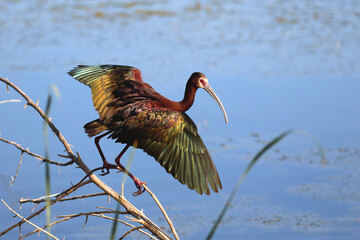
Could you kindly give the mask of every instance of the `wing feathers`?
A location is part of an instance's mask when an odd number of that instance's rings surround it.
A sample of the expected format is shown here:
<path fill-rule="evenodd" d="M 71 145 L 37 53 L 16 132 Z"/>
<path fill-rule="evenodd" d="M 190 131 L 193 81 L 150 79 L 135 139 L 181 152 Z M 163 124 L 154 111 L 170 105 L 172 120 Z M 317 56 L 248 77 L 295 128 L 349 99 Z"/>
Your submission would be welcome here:
<path fill-rule="evenodd" d="M 111 104 L 118 99 L 117 92 L 120 88 L 126 92 L 132 90 L 125 86 L 125 82 L 136 82 L 136 84 L 127 83 L 128 86 L 134 86 L 137 84 L 146 84 L 142 82 L 140 70 L 130 66 L 112 65 L 96 65 L 92 66 L 80 65 L 67 73 L 82 83 L 89 86 L 91 88 L 94 107 L 99 114 L 101 121 L 109 121 L 115 112 L 116 107 Z"/>
<path fill-rule="evenodd" d="M 132 119 L 126 120 L 122 126 L 123 132 L 119 135 L 114 132 L 110 137 L 119 139 L 117 141 L 125 143 L 131 141 L 126 139 L 126 135 L 131 135 L 140 140 L 138 147 L 142 149 L 157 160 L 166 170 L 182 183 L 186 185 L 191 189 L 195 189 L 200 194 L 210 194 L 210 187 L 215 192 L 222 188 L 218 174 L 209 153 L 197 132 L 196 126 L 193 122 L 185 113 L 177 112 L 167 112 L 167 110 L 145 110 Z"/>
<path fill-rule="evenodd" d="M 82 83 L 87 85 L 89 86 L 92 82 L 96 80 L 100 77 L 104 75 L 111 70 L 116 68 L 120 66 L 116 65 L 96 65 L 92 66 L 82 65 L 78 65 L 78 67 L 76 67 L 72 70 L 67 73 Z"/>
<path fill-rule="evenodd" d="M 195 163 L 191 160 L 192 158 L 192 153 L 191 156 L 190 161 L 187 161 L 188 168 L 186 170 L 188 173 L 186 180 L 187 181 L 182 184 L 186 184 L 190 189 L 194 189 L 194 173 L 195 175 L 193 164 Z"/>

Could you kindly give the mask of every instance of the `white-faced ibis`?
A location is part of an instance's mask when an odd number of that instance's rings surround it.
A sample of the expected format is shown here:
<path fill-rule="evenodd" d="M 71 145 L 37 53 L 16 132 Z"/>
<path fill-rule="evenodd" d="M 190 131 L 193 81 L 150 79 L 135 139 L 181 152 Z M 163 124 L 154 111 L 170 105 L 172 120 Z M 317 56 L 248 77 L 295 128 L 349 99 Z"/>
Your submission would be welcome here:
<path fill-rule="evenodd" d="M 224 115 L 226 124 L 228 120 L 225 110 L 220 100 L 210 86 L 204 74 L 196 72 L 191 75 L 187 83 L 183 100 L 179 102 L 172 101 L 159 94 L 148 84 L 142 81 L 141 72 L 136 68 L 128 66 L 112 65 L 100 65 L 90 66 L 81 65 L 68 72 L 73 77 L 91 88 L 93 104 L 100 117 L 86 124 L 84 128 L 89 137 L 98 136 L 94 140 L 103 161 L 103 166 L 102 170 L 104 174 L 109 173 L 109 169 L 117 168 L 118 166 L 133 179 L 138 190 L 134 195 L 142 194 L 142 184 L 146 184 L 127 171 L 120 163 L 120 158 L 130 146 L 143 149 L 148 154 L 152 156 L 175 178 L 200 194 L 210 194 L 209 185 L 214 192 L 218 192 L 218 188 L 223 189 L 217 170 L 207 149 L 199 135 L 195 124 L 185 112 L 192 106 L 197 88 L 203 88 L 214 98 L 219 105 Z M 115 160 L 117 166 L 107 162 L 99 144 L 100 139 L 109 134 L 108 138 L 111 138 L 126 145 Z"/>

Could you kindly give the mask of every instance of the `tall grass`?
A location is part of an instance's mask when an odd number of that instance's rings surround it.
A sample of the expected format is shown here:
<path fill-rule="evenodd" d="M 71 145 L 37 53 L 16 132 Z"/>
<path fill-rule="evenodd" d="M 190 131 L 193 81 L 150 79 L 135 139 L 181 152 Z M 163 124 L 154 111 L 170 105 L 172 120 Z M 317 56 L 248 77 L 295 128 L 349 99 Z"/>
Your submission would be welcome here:
<path fill-rule="evenodd" d="M 111 230 L 110 236 L 110 240 L 114 240 L 116 236 L 118 222 L 118 218 L 121 205 L 119 204 L 117 204 L 116 208 L 116 212 L 114 218 L 113 224 Z M 137 141 L 135 141 L 129 157 L 128 161 L 126 165 L 126 169 L 129 170 L 132 164 L 134 157 L 136 148 L 138 144 Z M 125 184 L 125 183 L 127 179 L 128 175 L 124 173 L 122 180 L 122 184 L 120 185 Z"/>
<path fill-rule="evenodd" d="M 247 166 L 240 177 L 228 198 L 223 208 L 214 225 L 208 235 L 206 239 L 211 240 L 214 235 L 225 215 L 236 193 L 242 184 L 248 174 L 255 164 L 266 152 L 272 148 L 283 139 L 289 135 L 293 133 L 299 133 L 304 135 L 308 137 L 313 141 L 317 148 L 322 161 L 326 159 L 323 149 L 318 141 L 308 132 L 304 130 L 300 129 L 291 129 L 282 133 L 273 139 L 262 148 L 253 158 Z"/>
<path fill-rule="evenodd" d="M 52 97 L 51 91 L 52 89 L 58 99 L 60 99 L 60 92 L 56 85 L 50 85 L 48 89 L 48 95 L 45 110 L 45 114 L 48 118 L 49 117 L 50 109 L 51 109 Z M 49 119 L 45 118 L 43 123 L 43 127 L 44 149 L 44 155 L 45 159 L 49 159 L 49 151 L 48 130 L 48 120 Z M 51 183 L 50 168 L 50 164 L 47 162 L 45 162 L 45 190 L 46 196 L 50 196 L 51 192 Z M 47 230 L 50 234 L 51 232 L 51 212 L 50 201 L 50 197 L 46 197 L 46 214 Z M 48 239 L 52 238 L 48 234 Z"/>

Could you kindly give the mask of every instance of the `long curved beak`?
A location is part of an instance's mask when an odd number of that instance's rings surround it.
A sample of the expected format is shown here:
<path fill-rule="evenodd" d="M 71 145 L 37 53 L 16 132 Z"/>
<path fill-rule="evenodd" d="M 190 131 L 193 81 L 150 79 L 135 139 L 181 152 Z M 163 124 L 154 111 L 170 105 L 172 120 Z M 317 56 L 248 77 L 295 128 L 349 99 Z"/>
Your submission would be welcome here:
<path fill-rule="evenodd" d="M 223 105 L 220 100 L 216 94 L 210 86 L 208 83 L 204 88 L 204 90 L 210 94 L 213 99 L 217 102 L 223 113 L 225 120 L 226 123 L 228 123 L 228 118 L 225 110 Z"/>

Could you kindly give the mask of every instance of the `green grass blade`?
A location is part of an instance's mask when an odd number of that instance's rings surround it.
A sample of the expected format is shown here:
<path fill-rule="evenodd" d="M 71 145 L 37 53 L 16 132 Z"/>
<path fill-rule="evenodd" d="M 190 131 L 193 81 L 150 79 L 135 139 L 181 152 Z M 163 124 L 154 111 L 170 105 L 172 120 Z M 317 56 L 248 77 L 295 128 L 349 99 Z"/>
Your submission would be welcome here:
<path fill-rule="evenodd" d="M 307 136 L 311 138 L 315 144 L 319 152 L 322 161 L 326 160 L 325 155 L 323 149 L 318 141 L 308 132 L 304 130 L 300 129 L 291 129 L 282 133 L 276 137 L 264 146 L 254 157 L 248 165 L 242 174 L 233 190 L 227 200 L 222 210 L 213 227 L 208 235 L 206 239 L 209 240 L 212 238 L 226 213 L 237 191 L 240 187 L 249 172 L 257 161 L 270 149 L 279 142 L 290 134 L 294 133 L 296 132 Z"/>
<path fill-rule="evenodd" d="M 46 196 L 49 196 L 51 193 L 51 183 L 50 170 L 49 163 L 45 161 L 45 186 Z M 44 143 L 45 158 L 49 160 L 49 153 L 48 132 L 48 127 L 47 120 L 46 118 L 43 125 Z M 51 212 L 50 201 L 50 197 L 46 197 L 46 214 L 47 230 L 50 234 L 51 232 L 51 225 L 50 227 L 51 221 Z M 45 115 L 48 116 L 50 111 L 51 106 L 52 98 L 51 94 L 49 94 L 47 99 L 45 111 Z M 47 239 L 50 239 L 49 235 Z"/>
<path fill-rule="evenodd" d="M 58 99 L 60 99 L 60 92 L 56 85 L 50 85 L 49 87 L 49 91 L 45 109 L 45 114 L 48 118 L 50 112 L 52 100 L 51 90 L 54 90 L 53 91 Z M 48 119 L 45 119 L 43 123 L 43 127 L 44 147 L 44 154 L 46 159 L 49 159 L 49 153 L 48 132 Z M 46 196 L 48 196 L 51 194 L 51 183 L 50 168 L 50 164 L 47 162 L 45 162 L 45 186 Z M 50 234 L 51 232 L 51 215 L 50 198 L 48 197 L 46 199 L 46 214 L 47 230 Z M 48 236 L 48 239 L 50 239 L 50 236 Z"/>
<path fill-rule="evenodd" d="M 114 219 L 113 223 L 110 236 L 110 240 L 114 240 L 116 236 L 117 227 L 118 221 L 117 221 L 119 216 L 118 212 L 120 211 L 120 204 L 117 204 L 115 216 L 114 215 L 115 221 Z M 131 152 L 126 167 L 127 171 L 128 169 L 129 171 L 134 158 L 135 151 L 137 144 L 138 143 L 134 143 L 134 147 Z M 125 184 L 128 175 L 126 174 L 123 175 L 122 184 Z"/>
<path fill-rule="evenodd" d="M 114 219 L 111 231 L 110 240 L 114 240 L 116 236 L 118 219 L 119 215 L 120 208 L 120 204 L 117 204 L 115 216 L 114 215 L 115 221 Z"/>

